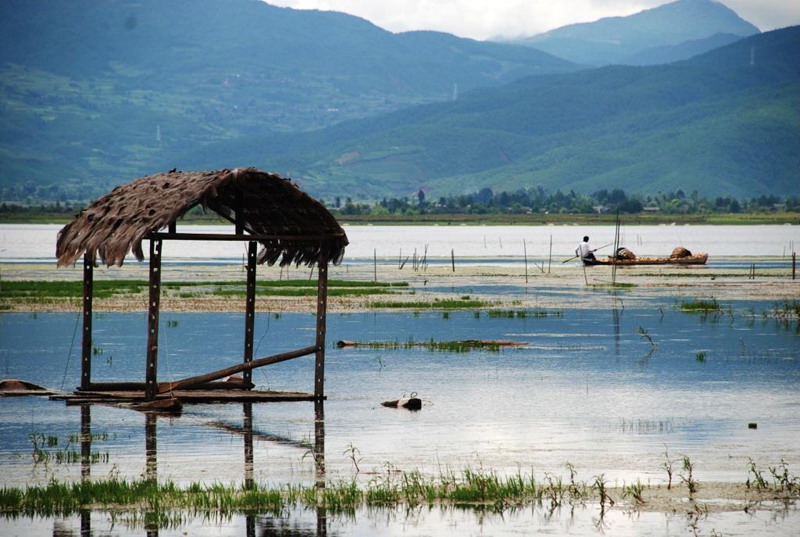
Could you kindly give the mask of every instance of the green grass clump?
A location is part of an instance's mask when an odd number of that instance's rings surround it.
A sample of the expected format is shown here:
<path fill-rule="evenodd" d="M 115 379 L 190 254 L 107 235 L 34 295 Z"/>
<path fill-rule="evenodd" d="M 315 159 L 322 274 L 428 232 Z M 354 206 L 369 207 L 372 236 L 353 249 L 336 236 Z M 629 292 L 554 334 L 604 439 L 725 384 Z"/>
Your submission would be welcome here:
<path fill-rule="evenodd" d="M 450 309 L 469 309 L 484 308 L 490 306 L 490 302 L 479 300 L 440 299 L 439 299 L 435 299 L 431 302 L 405 301 L 374 301 L 369 304 L 369 308 L 384 309 L 414 309 L 418 310 L 425 309 L 439 309 L 443 310 Z"/>
<path fill-rule="evenodd" d="M 716 299 L 712 298 L 711 300 L 702 300 L 690 302 L 681 302 L 680 307 L 681 311 L 692 313 L 720 313 L 722 309 L 719 303 Z"/>

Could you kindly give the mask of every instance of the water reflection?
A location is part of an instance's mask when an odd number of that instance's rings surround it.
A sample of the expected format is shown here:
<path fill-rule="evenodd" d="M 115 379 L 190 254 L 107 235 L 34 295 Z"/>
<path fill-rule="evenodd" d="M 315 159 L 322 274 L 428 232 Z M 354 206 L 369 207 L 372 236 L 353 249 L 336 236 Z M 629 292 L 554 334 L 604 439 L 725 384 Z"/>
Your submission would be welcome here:
<path fill-rule="evenodd" d="M 211 427 L 220 428 L 242 437 L 244 461 L 243 472 L 245 488 L 254 488 L 255 481 L 254 439 L 288 445 L 310 450 L 313 457 L 315 470 L 315 485 L 321 492 L 326 486 L 324 401 L 317 401 L 314 405 L 314 442 L 310 447 L 307 442 L 255 431 L 253 425 L 253 403 L 242 403 L 242 426 L 217 422 L 211 423 Z M 254 513 L 245 515 L 243 535 L 248 537 L 265 536 L 298 537 L 327 536 L 327 510 L 321 507 L 316 509 L 316 528 L 302 528 L 298 521 L 285 518 L 259 517 Z M 158 481 L 158 419 L 171 416 L 147 410 L 144 414 L 145 442 L 145 469 L 143 475 L 146 480 Z M 92 404 L 81 404 L 81 414 L 81 480 L 91 480 L 92 450 Z M 144 532 L 147 537 L 157 537 L 162 529 L 160 513 L 148 510 L 144 516 Z M 77 533 L 69 527 L 66 519 L 56 519 L 53 523 L 52 537 L 72 537 Z M 87 537 L 94 535 L 91 523 L 91 511 L 83 510 L 79 513 L 80 523 L 80 536 Z"/>

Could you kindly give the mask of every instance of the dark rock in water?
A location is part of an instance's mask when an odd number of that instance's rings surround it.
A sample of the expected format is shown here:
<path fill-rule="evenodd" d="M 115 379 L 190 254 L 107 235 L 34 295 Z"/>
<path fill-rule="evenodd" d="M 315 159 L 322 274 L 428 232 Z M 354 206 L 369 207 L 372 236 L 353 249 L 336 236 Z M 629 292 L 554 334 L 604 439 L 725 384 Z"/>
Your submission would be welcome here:
<path fill-rule="evenodd" d="M 29 382 L 16 379 L 4 379 L 0 381 L 0 391 L 13 391 L 17 392 L 28 391 L 44 391 L 45 388 Z"/>
<path fill-rule="evenodd" d="M 405 408 L 409 410 L 420 410 L 422 407 L 422 399 L 415 397 L 411 397 L 392 401 L 388 401 L 382 402 L 382 406 L 393 408 Z"/>
<path fill-rule="evenodd" d="M 751 422 L 749 423 L 748 424 L 748 428 L 751 429 L 757 429 L 758 426 L 756 422 Z"/>

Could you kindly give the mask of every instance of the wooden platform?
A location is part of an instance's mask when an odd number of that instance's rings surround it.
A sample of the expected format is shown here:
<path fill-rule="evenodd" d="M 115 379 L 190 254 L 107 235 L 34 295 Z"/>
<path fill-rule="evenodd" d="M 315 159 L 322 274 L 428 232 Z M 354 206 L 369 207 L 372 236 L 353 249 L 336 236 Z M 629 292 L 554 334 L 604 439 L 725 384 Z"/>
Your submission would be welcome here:
<path fill-rule="evenodd" d="M 300 392 L 270 391 L 242 390 L 177 390 L 158 398 L 177 398 L 184 404 L 224 403 L 243 402 L 273 402 L 314 401 L 314 395 L 310 393 Z M 92 403 L 122 404 L 141 403 L 145 401 L 144 391 L 77 391 L 70 394 L 53 395 L 49 398 L 56 400 L 64 400 L 69 405 Z"/>

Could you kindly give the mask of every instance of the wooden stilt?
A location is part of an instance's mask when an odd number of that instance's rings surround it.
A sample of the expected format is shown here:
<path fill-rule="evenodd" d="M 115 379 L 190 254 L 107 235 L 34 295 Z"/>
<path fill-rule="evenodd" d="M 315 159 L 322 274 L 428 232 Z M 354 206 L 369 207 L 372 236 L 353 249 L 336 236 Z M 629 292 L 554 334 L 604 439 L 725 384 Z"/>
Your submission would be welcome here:
<path fill-rule="evenodd" d="M 327 255 L 324 251 L 320 255 L 318 263 L 318 285 L 317 302 L 316 325 L 316 346 L 315 377 L 315 387 L 314 394 L 317 401 L 324 399 L 324 374 L 326 326 L 327 295 L 328 279 L 328 262 Z"/>
<path fill-rule="evenodd" d="M 92 346 L 92 310 L 93 288 L 93 262 L 88 252 L 84 257 L 83 284 L 83 321 L 82 344 L 81 377 L 80 389 L 88 391 L 91 387 L 91 368 Z"/>
<path fill-rule="evenodd" d="M 257 245 L 256 241 L 249 241 L 248 248 L 247 271 L 246 301 L 245 324 L 244 357 L 244 363 L 252 362 L 253 357 L 254 325 L 256 290 L 256 273 Z M 243 372 L 244 381 L 247 385 L 252 382 L 252 370 L 249 369 Z"/>
<path fill-rule="evenodd" d="M 150 239 L 150 272 L 149 277 L 148 330 L 145 398 L 152 401 L 158 393 L 157 371 L 158 367 L 158 344 L 160 297 L 161 265 L 161 253 L 162 243 L 161 239 Z"/>
<path fill-rule="evenodd" d="M 253 432 L 253 422 L 252 403 L 243 403 L 243 410 L 244 416 L 243 420 L 244 438 L 245 488 L 250 489 L 254 488 L 254 458 L 253 441 L 254 437 Z"/>

